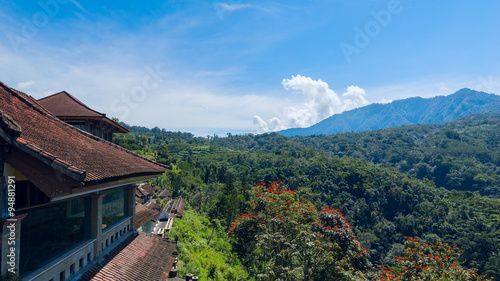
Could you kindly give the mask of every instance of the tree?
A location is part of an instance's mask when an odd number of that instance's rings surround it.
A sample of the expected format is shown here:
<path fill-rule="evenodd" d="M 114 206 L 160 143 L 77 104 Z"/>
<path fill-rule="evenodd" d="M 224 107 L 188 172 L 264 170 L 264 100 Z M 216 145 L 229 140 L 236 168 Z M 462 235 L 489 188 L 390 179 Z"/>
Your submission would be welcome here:
<path fill-rule="evenodd" d="M 343 276 L 336 271 L 340 268 L 345 271 L 354 269 L 365 270 L 368 268 L 369 264 L 367 256 L 367 252 L 361 245 L 355 235 L 352 228 L 347 220 L 343 216 L 339 209 L 335 209 L 330 207 L 324 206 L 322 210 L 318 213 L 318 217 L 313 225 L 311 229 L 315 232 L 318 237 L 318 242 L 319 250 L 324 252 L 326 259 L 317 265 L 322 266 L 317 269 L 314 276 L 316 280 L 327 280 L 334 276 L 338 278 Z"/>
<path fill-rule="evenodd" d="M 158 151 L 158 155 L 163 158 L 168 158 L 170 155 L 167 145 L 163 144 L 165 145 L 162 145 Z"/>
<path fill-rule="evenodd" d="M 371 272 L 364 276 L 371 280 L 375 279 L 380 280 L 407 280 L 411 281 L 422 280 L 459 280 L 463 281 L 476 280 L 485 280 L 484 277 L 478 275 L 474 269 L 464 269 L 459 261 L 460 253 L 456 245 L 452 247 L 439 241 L 427 244 L 419 241 L 411 237 L 405 237 L 405 241 L 406 248 L 404 257 L 395 256 L 398 272 L 396 275 L 393 271 L 379 266 L 379 271 Z"/>
<path fill-rule="evenodd" d="M 411 237 L 406 237 L 406 249 L 404 257 L 395 257 L 397 261 L 396 264 L 401 270 L 401 275 L 404 280 L 482 280 L 474 270 L 467 270 L 462 268 L 459 259 L 460 255 L 456 245 L 452 247 L 438 241 L 434 244 L 428 244 L 422 243 Z"/>
<path fill-rule="evenodd" d="M 300 279 L 309 280 L 350 280 L 351 272 L 364 268 L 369 264 L 366 257 L 367 252 L 360 245 L 348 223 L 339 211 L 325 207 L 320 213 L 311 202 L 299 195 L 296 191 L 288 189 L 280 182 L 267 184 L 263 183 L 258 184 L 251 190 L 252 196 L 251 206 L 247 212 L 239 215 L 228 231 L 230 235 L 236 238 L 236 250 L 249 270 L 254 273 L 257 280 L 296 280 Z"/>

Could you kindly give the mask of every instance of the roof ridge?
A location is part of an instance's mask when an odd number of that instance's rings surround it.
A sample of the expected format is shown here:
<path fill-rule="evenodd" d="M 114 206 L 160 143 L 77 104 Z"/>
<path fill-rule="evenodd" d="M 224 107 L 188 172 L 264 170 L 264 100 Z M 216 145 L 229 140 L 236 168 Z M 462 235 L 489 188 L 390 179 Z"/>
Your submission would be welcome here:
<path fill-rule="evenodd" d="M 28 106 L 45 115 L 53 118 L 57 118 L 52 114 L 45 111 L 48 111 L 40 105 L 33 97 L 33 101 L 38 105 L 36 107 L 33 102 L 28 101 L 27 98 L 29 95 L 21 91 L 12 88 L 8 86 L 1 81 L 0 82 L 0 86 L 6 90 L 6 91 L 10 92 L 20 99 L 23 103 L 27 104 Z"/>
<path fill-rule="evenodd" d="M 75 102 L 79 105 L 90 111 L 95 113 L 108 120 L 105 121 L 114 125 L 124 130 L 125 131 L 131 131 L 117 122 L 106 116 L 106 114 L 104 113 L 99 112 L 91 108 L 71 94 L 65 91 L 61 91 L 61 92 L 56 93 L 46 97 L 38 99 L 37 102 L 39 105 L 38 101 L 41 101 L 49 98 L 55 96 L 63 94 Z M 45 109 L 45 107 L 44 106 L 40 104 L 41 107 Z M 47 111 L 51 112 L 48 110 L 47 110 Z"/>
<path fill-rule="evenodd" d="M 46 99 L 57 95 L 64 94 L 77 103 L 82 106 L 89 110 L 94 112 L 105 117 L 106 117 L 106 114 L 99 112 L 89 107 L 84 103 L 69 93 L 63 90 L 64 91 L 59 92 L 43 98 L 39 99 L 40 100 Z"/>
<path fill-rule="evenodd" d="M 45 99 L 53 96 L 59 94 L 63 92 L 66 92 L 64 91 L 60 91 L 62 92 L 55 93 L 39 99 L 37 100 L 44 100 Z"/>

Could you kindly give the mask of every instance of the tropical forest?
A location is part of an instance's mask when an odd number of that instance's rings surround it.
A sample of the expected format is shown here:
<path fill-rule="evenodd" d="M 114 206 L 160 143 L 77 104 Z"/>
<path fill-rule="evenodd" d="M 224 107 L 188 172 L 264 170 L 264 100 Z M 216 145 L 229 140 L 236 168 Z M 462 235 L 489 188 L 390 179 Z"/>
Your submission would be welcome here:
<path fill-rule="evenodd" d="M 288 137 L 275 133 L 196 137 L 190 133 L 166 131 L 157 127 L 153 129 L 121 123 L 132 131 L 114 138 L 114 143 L 149 158 L 169 165 L 170 169 L 151 184 L 157 189 L 169 189 L 174 196 L 186 199 L 186 210 L 183 218 L 176 221 L 168 236 L 178 241 L 179 269 L 182 274 L 192 273 L 204 280 L 500 280 L 500 112 L 464 116 L 444 124 L 419 124 L 360 132 L 350 132 L 322 135 Z"/>

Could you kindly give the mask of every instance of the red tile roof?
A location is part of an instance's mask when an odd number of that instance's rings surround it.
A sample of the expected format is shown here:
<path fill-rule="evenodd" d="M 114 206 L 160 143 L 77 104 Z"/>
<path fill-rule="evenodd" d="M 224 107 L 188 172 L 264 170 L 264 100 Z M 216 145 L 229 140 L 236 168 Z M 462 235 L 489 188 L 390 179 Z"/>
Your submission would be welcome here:
<path fill-rule="evenodd" d="M 142 183 L 137 188 L 137 189 L 143 196 L 152 195 L 154 194 L 155 190 L 155 189 L 148 184 Z"/>
<path fill-rule="evenodd" d="M 140 194 L 140 192 L 136 190 L 136 195 L 135 197 L 136 203 L 143 204 L 145 201 L 146 200 L 142 198 L 142 194 Z"/>
<path fill-rule="evenodd" d="M 11 117 L 6 114 L 5 115 L 1 109 L 0 110 L 0 128 L 4 129 L 8 135 L 12 136 L 16 136 L 16 137 L 20 135 L 22 131 L 20 127 Z"/>
<path fill-rule="evenodd" d="M 185 206 L 185 202 L 183 198 L 181 197 L 177 197 L 179 198 L 172 199 L 167 202 L 165 206 L 165 210 L 170 213 L 170 216 L 173 217 L 177 217 L 182 218 Z"/>
<path fill-rule="evenodd" d="M 46 109 L 52 113 L 57 116 L 70 117 L 84 117 L 82 116 L 91 117 L 102 117 L 106 115 L 96 111 L 90 108 L 82 102 L 67 92 L 63 91 L 40 99 L 39 98 L 38 103 Z"/>
<path fill-rule="evenodd" d="M 169 272 L 173 264 L 174 258 L 172 255 L 175 249 L 175 242 L 173 242 L 147 234 L 140 232 L 138 234 L 134 234 L 127 238 L 127 239 L 104 256 L 104 260 L 94 265 L 91 269 L 86 272 L 80 280 L 87 281 L 113 280 L 118 281 L 122 280 L 127 281 L 131 281 L 135 280 L 146 281 L 166 280 Z"/>
<path fill-rule="evenodd" d="M 182 198 L 181 197 L 176 214 L 176 216 L 182 218 L 185 206 L 185 200 Z"/>
<path fill-rule="evenodd" d="M 105 114 L 101 113 L 90 108 L 82 102 L 67 92 L 63 91 L 43 98 L 38 100 L 38 103 L 47 110 L 56 116 L 64 121 L 67 118 L 76 118 L 81 119 L 86 118 L 90 118 L 104 121 L 110 125 L 115 128 L 115 132 L 120 132 L 125 133 L 130 131 L 119 124 L 108 118 L 107 118 Z"/>
<path fill-rule="evenodd" d="M 146 205 L 145 203 L 145 207 L 146 207 L 153 210 L 157 211 L 161 211 L 162 209 L 163 208 L 159 205 L 153 202 L 153 200 L 149 201 Z"/>
<path fill-rule="evenodd" d="M 50 113 L 31 97 L 0 82 L 0 108 L 2 118 L 0 118 L 1 127 L 11 127 L 10 144 L 31 155 L 52 167 L 82 182 L 87 185 L 139 176 L 155 175 L 160 174 L 167 170 L 167 166 L 153 161 L 76 128 L 63 122 Z M 15 131 L 16 127 L 21 129 L 20 135 L 16 137 Z"/>

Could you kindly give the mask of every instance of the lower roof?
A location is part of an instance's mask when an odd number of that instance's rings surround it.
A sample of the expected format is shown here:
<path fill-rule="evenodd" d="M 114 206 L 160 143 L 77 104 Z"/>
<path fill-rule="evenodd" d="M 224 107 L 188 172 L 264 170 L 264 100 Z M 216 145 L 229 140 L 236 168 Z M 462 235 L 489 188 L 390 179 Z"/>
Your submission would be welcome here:
<path fill-rule="evenodd" d="M 140 232 L 133 234 L 103 257 L 103 260 L 97 263 L 82 276 L 81 281 L 116 280 L 134 281 L 165 280 L 173 264 L 175 257 L 172 255 L 175 249 L 175 242 L 170 241 Z"/>

